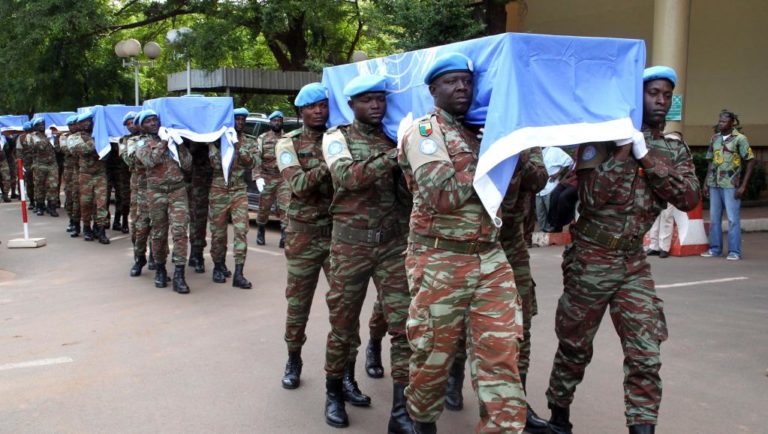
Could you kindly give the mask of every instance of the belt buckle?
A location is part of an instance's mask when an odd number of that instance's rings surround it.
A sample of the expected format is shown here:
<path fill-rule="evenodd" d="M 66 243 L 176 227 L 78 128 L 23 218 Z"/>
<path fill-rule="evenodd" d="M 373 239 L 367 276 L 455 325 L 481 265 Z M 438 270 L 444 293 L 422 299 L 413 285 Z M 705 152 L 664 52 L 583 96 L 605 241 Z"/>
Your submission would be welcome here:
<path fill-rule="evenodd" d="M 384 231 L 380 229 L 377 229 L 375 233 L 375 242 L 378 244 L 382 244 L 384 240 Z"/>

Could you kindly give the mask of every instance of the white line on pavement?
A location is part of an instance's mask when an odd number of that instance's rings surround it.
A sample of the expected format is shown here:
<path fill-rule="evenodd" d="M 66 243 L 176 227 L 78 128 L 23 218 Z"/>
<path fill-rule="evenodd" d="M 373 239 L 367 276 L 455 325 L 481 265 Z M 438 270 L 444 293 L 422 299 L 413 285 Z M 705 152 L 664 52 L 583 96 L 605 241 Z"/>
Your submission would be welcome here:
<path fill-rule="evenodd" d="M 131 235 L 121 235 L 123 236 L 118 236 L 111 238 L 110 239 L 109 237 L 110 241 L 114 241 L 124 239 L 129 237 Z"/>
<path fill-rule="evenodd" d="M 258 248 L 248 247 L 248 250 L 260 253 L 263 253 L 274 256 L 284 256 L 284 255 L 281 251 L 280 253 Z"/>
<path fill-rule="evenodd" d="M 67 363 L 70 363 L 74 361 L 71 357 L 60 357 L 58 358 L 43 359 L 17 363 L 12 363 L 0 365 L 0 371 L 22 368 L 35 367 L 51 365 Z"/>
<path fill-rule="evenodd" d="M 748 280 L 748 277 L 741 276 L 737 277 L 707 280 L 687 282 L 676 283 L 672 284 L 658 285 L 654 286 L 657 288 L 669 288 L 690 286 L 706 284 L 719 283 L 735 281 L 742 280 Z"/>

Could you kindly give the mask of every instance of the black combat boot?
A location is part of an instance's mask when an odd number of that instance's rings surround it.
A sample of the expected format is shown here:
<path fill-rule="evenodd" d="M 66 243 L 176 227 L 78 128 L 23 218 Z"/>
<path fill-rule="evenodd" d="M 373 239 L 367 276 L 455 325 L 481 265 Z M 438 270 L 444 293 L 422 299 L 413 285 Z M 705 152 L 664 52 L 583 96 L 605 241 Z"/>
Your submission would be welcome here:
<path fill-rule="evenodd" d="M 413 421 L 413 434 L 437 434 L 436 426 L 436 422 L 423 422 Z"/>
<path fill-rule="evenodd" d="M 83 229 L 84 241 L 93 241 L 94 239 L 94 233 L 92 229 L 91 228 L 90 224 L 83 224 Z"/>
<path fill-rule="evenodd" d="M 176 265 L 173 278 L 173 287 L 174 291 L 180 294 L 187 294 L 191 292 L 185 280 L 185 265 Z"/>
<path fill-rule="evenodd" d="M 165 288 L 167 285 L 167 281 L 168 277 L 164 261 L 163 263 L 155 263 L 156 271 L 154 283 L 156 288 Z"/>
<path fill-rule="evenodd" d="M 412 434 L 413 430 L 413 424 L 406 409 L 406 399 L 404 395 L 404 391 L 407 384 L 394 382 L 393 385 L 393 403 L 388 428 L 388 434 Z"/>
<path fill-rule="evenodd" d="M 288 351 L 288 360 L 286 364 L 284 375 L 282 378 L 282 387 L 286 389 L 295 389 L 299 387 L 303 363 L 301 357 L 301 351 Z"/>
<path fill-rule="evenodd" d="M 256 239 L 257 246 L 258 245 L 265 245 L 265 225 L 261 224 L 258 224 Z"/>
<path fill-rule="evenodd" d="M 148 270 L 153 271 L 157 270 L 156 269 L 156 262 L 153 255 L 152 251 L 150 250 L 148 261 L 148 265 L 147 266 Z"/>
<path fill-rule="evenodd" d="M 36 208 L 34 200 L 30 200 L 28 206 L 28 210 L 35 210 Z"/>
<path fill-rule="evenodd" d="M 2 198 L 3 202 L 7 203 L 10 202 L 11 202 L 11 198 L 8 195 L 8 194 L 3 193 Z"/>
<path fill-rule="evenodd" d="M 194 271 L 199 274 L 205 273 L 205 262 L 204 260 L 202 248 L 200 248 L 196 253 L 196 258 L 194 266 Z"/>
<path fill-rule="evenodd" d="M 347 362 L 343 378 L 343 396 L 344 400 L 350 402 L 351 405 L 361 407 L 366 407 L 371 405 L 371 398 L 361 392 L 355 379 L 355 362 Z"/>
<path fill-rule="evenodd" d="M 121 230 L 121 226 L 120 221 L 121 215 L 120 211 L 116 210 L 112 227 L 112 230 L 119 231 Z"/>
<path fill-rule="evenodd" d="M 80 234 L 80 225 L 79 221 L 74 221 L 73 219 L 73 226 L 72 230 L 70 234 L 70 237 L 74 238 L 79 236 Z"/>
<path fill-rule="evenodd" d="M 569 419 L 570 414 L 569 412 L 569 408 L 560 407 L 549 403 L 549 407 L 551 410 L 551 417 L 549 421 L 549 426 L 551 434 L 572 434 L 572 425 Z"/>
<path fill-rule="evenodd" d="M 366 350 L 366 371 L 368 376 L 372 378 L 382 378 L 384 375 L 384 370 L 381 358 L 381 339 L 371 339 L 368 344 Z"/>
<path fill-rule="evenodd" d="M 229 270 L 228 269 L 225 262 L 222 262 L 222 267 L 224 274 L 225 277 L 227 278 L 232 277 L 232 272 Z"/>
<path fill-rule="evenodd" d="M 531 434 L 549 434 L 549 426 L 546 420 L 540 418 L 527 403 L 526 421 L 525 432 Z M 521 381 L 524 391 L 527 395 L 526 383 L 527 375 L 521 375 Z"/>
<path fill-rule="evenodd" d="M 465 372 L 465 359 L 456 357 L 450 369 L 447 383 L 447 387 L 445 401 L 445 409 L 452 411 L 459 411 L 463 409 L 463 395 L 462 391 Z"/>
<path fill-rule="evenodd" d="M 48 202 L 48 212 L 51 217 L 58 217 L 59 215 L 57 211 L 57 204 L 54 202 Z"/>
<path fill-rule="evenodd" d="M 122 221 L 121 228 L 121 232 L 125 234 L 129 233 L 130 230 L 129 227 L 128 215 L 122 215 Z"/>
<path fill-rule="evenodd" d="M 224 263 L 222 262 L 220 263 L 214 263 L 213 273 L 212 278 L 213 282 L 218 283 L 226 283 L 226 276 L 224 270 Z"/>
<path fill-rule="evenodd" d="M 338 379 L 326 378 L 326 392 L 325 415 L 327 424 L 334 427 L 341 428 L 347 427 L 349 425 L 347 413 L 346 414 L 344 399 L 342 389 L 342 379 Z"/>
<path fill-rule="evenodd" d="M 237 287 L 243 289 L 252 289 L 252 283 L 246 279 L 243 274 L 243 270 L 244 264 L 236 264 L 232 282 L 232 287 Z"/>
<path fill-rule="evenodd" d="M 194 267 L 197 263 L 197 256 L 196 251 L 197 253 L 197 247 L 192 247 L 190 251 L 190 253 L 188 261 L 188 266 L 190 267 Z"/>
<path fill-rule="evenodd" d="M 70 218 L 69 220 L 69 224 L 66 230 L 66 232 L 71 233 L 74 229 L 74 224 L 75 226 L 74 220 Z"/>
<path fill-rule="evenodd" d="M 655 434 L 655 425 L 649 424 L 642 424 L 640 425 L 633 425 L 629 426 L 629 434 Z"/>
<path fill-rule="evenodd" d="M 45 213 L 45 209 L 42 203 L 36 203 L 36 205 L 35 212 L 37 216 L 43 216 Z"/>
<path fill-rule="evenodd" d="M 281 233 L 279 241 L 279 248 L 284 249 L 285 247 L 285 243 L 286 237 L 285 228 L 281 227 Z"/>
<path fill-rule="evenodd" d="M 140 276 L 142 272 L 142 268 L 147 264 L 147 260 L 145 255 L 136 255 L 134 260 L 134 264 L 130 270 L 130 276 L 135 277 Z"/>
<path fill-rule="evenodd" d="M 110 244 L 110 239 L 107 237 L 106 232 L 106 226 L 98 226 L 99 230 L 96 234 L 97 235 L 99 239 L 99 243 L 104 244 Z"/>

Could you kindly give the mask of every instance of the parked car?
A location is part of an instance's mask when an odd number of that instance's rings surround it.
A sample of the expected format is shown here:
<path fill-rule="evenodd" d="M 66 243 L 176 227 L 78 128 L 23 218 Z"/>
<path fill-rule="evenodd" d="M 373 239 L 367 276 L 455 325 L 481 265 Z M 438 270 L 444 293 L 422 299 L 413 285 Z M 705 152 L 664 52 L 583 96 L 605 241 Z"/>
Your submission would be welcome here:
<path fill-rule="evenodd" d="M 266 115 L 260 114 L 250 114 L 246 120 L 245 134 L 255 139 L 260 135 L 269 130 L 269 121 Z M 247 190 L 248 200 L 248 210 L 254 212 L 258 212 L 259 208 L 259 192 L 255 182 L 252 178 L 250 171 L 246 171 L 246 181 L 248 186 Z M 300 128 L 302 124 L 299 118 L 292 117 L 284 117 L 283 129 L 286 133 L 294 130 Z M 275 201 L 270 212 L 270 220 L 277 220 L 277 202 Z"/>

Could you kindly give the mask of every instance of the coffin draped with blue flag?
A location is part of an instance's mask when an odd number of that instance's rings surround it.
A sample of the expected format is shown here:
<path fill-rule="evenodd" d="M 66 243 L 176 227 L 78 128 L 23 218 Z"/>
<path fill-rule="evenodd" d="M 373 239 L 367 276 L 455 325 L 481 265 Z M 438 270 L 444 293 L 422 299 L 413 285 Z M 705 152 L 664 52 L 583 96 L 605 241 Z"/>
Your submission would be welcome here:
<path fill-rule="evenodd" d="M 645 64 L 645 43 L 641 40 L 508 33 L 323 69 L 323 81 L 332 95 L 330 102 L 330 126 L 352 122 L 353 116 L 342 92 L 345 84 L 357 75 L 378 74 L 388 77 L 388 108 L 384 123 L 387 134 L 394 139 L 417 118 L 433 110 L 433 100 L 424 81 L 425 74 L 436 57 L 449 52 L 459 52 L 471 58 L 474 65 L 475 91 L 473 108 L 488 106 L 484 133 L 474 184 L 476 190 L 490 216 L 496 216 L 517 162 L 517 154 L 527 148 L 538 146 L 564 146 L 589 142 L 628 139 L 642 126 L 642 75 Z"/>
<path fill-rule="evenodd" d="M 135 111 L 141 108 L 137 106 L 113 105 L 104 106 L 100 105 L 78 108 L 78 114 L 89 111 L 94 112 L 93 121 L 93 134 L 92 134 L 97 152 L 102 159 L 107 156 L 110 150 L 110 142 L 116 142 L 121 137 L 129 133 L 122 122 L 123 118 L 128 112 Z"/>

